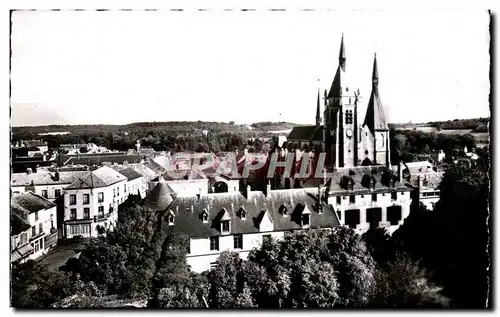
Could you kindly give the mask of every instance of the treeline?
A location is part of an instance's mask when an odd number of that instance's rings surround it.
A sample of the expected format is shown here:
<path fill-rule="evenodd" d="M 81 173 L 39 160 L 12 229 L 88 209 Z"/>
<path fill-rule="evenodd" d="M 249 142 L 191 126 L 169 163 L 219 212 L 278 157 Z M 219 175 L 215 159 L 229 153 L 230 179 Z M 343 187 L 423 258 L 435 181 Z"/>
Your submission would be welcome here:
<path fill-rule="evenodd" d="M 284 130 L 291 129 L 296 126 L 297 126 L 297 124 L 286 122 L 257 122 L 252 124 L 251 125 L 252 128 L 264 131 L 279 131 Z"/>
<path fill-rule="evenodd" d="M 491 248 L 488 228 L 489 170 L 484 167 L 466 168 L 460 165 L 450 165 L 440 186 L 441 198 L 434 211 L 427 211 L 423 206 L 413 205 L 409 218 L 391 237 L 383 229 L 370 230 L 361 237 L 348 228 L 337 228 L 333 231 L 312 229 L 287 233 L 282 241 L 271 240 L 264 242 L 261 248 L 252 250 L 246 260 L 240 259 L 237 253 L 223 252 L 217 261 L 216 267 L 202 274 L 191 272 L 186 261 L 188 239 L 182 236 L 168 235 L 159 229 L 157 215 L 151 210 L 130 199 L 120 210 L 118 223 L 114 232 L 109 232 L 102 239 L 94 239 L 89 248 L 77 258 L 70 259 L 58 272 L 32 263 L 16 266 L 12 270 L 12 307 L 48 307 L 69 296 L 76 295 L 87 298 L 107 296 L 117 296 L 122 299 L 149 298 L 148 308 L 192 308 L 199 307 L 222 308 L 238 307 L 245 308 L 388 307 L 405 308 L 416 307 L 491 308 L 491 274 L 488 270 Z M 99 301 L 75 301 L 72 307 L 99 307 Z M 484 153 L 484 160 L 489 160 L 488 153 Z"/>
<path fill-rule="evenodd" d="M 391 130 L 390 134 L 391 144 L 391 162 L 398 162 L 400 157 L 405 161 L 408 162 L 414 161 L 415 157 L 421 156 L 423 154 L 431 154 L 436 153 L 442 150 L 446 155 L 448 157 L 459 154 L 459 152 L 463 150 L 465 146 L 470 150 L 476 146 L 477 142 L 473 135 L 469 134 L 460 135 L 456 134 L 428 133 L 420 131 L 408 130 Z"/>
<path fill-rule="evenodd" d="M 150 133 L 173 134 L 177 133 L 189 135 L 196 134 L 201 134 L 205 130 L 211 133 L 265 133 L 269 131 L 292 128 L 293 124 L 282 122 L 277 123 L 269 122 L 253 123 L 250 127 L 246 125 L 240 125 L 236 124 L 232 121 L 227 123 L 223 122 L 189 121 L 171 122 L 141 122 L 122 125 L 105 125 L 101 124 L 93 125 L 60 125 L 12 127 L 13 138 L 18 139 L 26 139 L 39 138 L 38 133 L 57 132 L 70 132 L 70 134 L 77 136 L 101 136 L 111 134 L 132 134 L 141 135 Z"/>
<path fill-rule="evenodd" d="M 429 122 L 428 125 L 437 128 L 441 130 L 460 129 L 471 129 L 477 132 L 488 132 L 487 126 L 490 120 L 489 118 L 475 118 L 473 119 L 456 119 L 452 120 L 444 121 Z M 483 130 L 485 131 L 478 131 Z"/>

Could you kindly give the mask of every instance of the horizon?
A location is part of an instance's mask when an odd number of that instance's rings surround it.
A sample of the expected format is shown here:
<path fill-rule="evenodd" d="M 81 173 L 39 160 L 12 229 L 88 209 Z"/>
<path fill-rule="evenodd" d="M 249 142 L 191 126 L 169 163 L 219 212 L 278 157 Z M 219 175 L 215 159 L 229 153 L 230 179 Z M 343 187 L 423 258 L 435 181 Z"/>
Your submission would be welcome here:
<path fill-rule="evenodd" d="M 489 98 L 490 91 L 489 72 L 489 15 L 487 11 L 466 12 L 462 11 L 322 11 L 312 12 L 265 12 L 77 11 L 14 11 L 12 15 L 11 102 L 11 127 L 63 125 L 125 125 L 140 122 L 234 122 L 239 125 L 259 122 L 283 122 L 305 125 L 314 125 L 318 90 L 329 89 L 337 68 L 341 36 L 344 32 L 348 71 L 363 98 L 359 106 L 359 114 L 362 121 L 371 91 L 371 76 L 374 53 L 377 53 L 380 94 L 389 122 L 414 123 L 484 117 L 490 117 Z"/>
<path fill-rule="evenodd" d="M 145 123 L 197 123 L 200 121 L 204 123 L 231 124 L 229 123 L 231 122 L 215 121 L 193 120 L 191 121 L 141 121 L 119 124 L 94 123 L 90 124 L 89 123 L 73 124 L 53 124 L 41 125 L 19 126 L 15 126 L 11 125 L 11 128 L 34 128 L 39 127 L 68 126 L 68 127 L 75 126 L 103 125 L 108 126 L 118 126 L 131 125 Z M 253 124 L 265 123 L 278 124 L 310 125 L 313 124 L 303 124 L 291 122 L 267 121 L 256 121 L 258 122 L 246 123 L 233 123 L 236 125 L 245 126 L 250 126 Z M 390 122 L 387 124 L 394 125 L 419 124 L 427 124 L 431 122 L 443 122 L 456 120 L 456 117 L 451 119 L 439 120 L 435 121 L 419 122 Z M 460 120 L 491 119 L 489 115 L 486 117 L 481 117 L 461 118 L 457 120 Z"/>

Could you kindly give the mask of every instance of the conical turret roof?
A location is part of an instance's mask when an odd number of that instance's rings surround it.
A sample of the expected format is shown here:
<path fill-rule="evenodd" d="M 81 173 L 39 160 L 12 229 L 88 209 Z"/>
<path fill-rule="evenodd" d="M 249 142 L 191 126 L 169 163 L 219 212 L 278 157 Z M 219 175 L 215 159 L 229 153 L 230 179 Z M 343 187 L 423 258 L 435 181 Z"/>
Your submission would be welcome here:
<path fill-rule="evenodd" d="M 153 189 L 150 193 L 146 201 L 147 205 L 154 210 L 159 211 L 164 211 L 168 208 L 175 198 L 176 194 L 169 185 L 165 182 L 159 182 Z"/>

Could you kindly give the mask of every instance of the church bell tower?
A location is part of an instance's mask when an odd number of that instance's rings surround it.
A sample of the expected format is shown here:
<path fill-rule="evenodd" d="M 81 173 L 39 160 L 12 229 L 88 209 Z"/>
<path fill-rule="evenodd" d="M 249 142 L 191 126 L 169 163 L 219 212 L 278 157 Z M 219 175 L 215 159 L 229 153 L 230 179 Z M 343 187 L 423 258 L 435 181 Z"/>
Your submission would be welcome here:
<path fill-rule="evenodd" d="M 358 158 L 357 133 L 357 108 L 359 95 L 359 91 L 354 88 L 346 70 L 346 56 L 343 35 L 342 36 L 339 57 L 339 65 L 329 92 L 325 96 L 325 111 L 324 116 L 325 120 L 324 137 L 324 145 L 327 156 L 326 164 L 328 168 L 351 167 L 357 165 Z"/>

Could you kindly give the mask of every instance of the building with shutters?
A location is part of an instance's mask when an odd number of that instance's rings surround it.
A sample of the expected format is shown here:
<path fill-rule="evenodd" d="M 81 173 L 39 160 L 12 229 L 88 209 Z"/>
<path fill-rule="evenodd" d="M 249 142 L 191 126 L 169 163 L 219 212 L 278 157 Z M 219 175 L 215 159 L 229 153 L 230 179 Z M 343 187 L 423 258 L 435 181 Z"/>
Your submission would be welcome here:
<path fill-rule="evenodd" d="M 65 238 L 71 238 L 75 236 L 90 237 L 97 237 L 105 229 L 112 229 L 116 223 L 118 216 L 118 206 L 125 201 L 130 193 L 127 188 L 128 178 L 107 165 L 92 171 L 88 171 L 67 187 L 64 194 L 64 221 L 63 226 Z"/>
<path fill-rule="evenodd" d="M 55 246 L 58 238 L 56 205 L 52 202 L 41 196 L 29 191 L 24 193 L 12 196 L 11 201 L 11 262 L 21 263 L 30 260 L 34 260 L 47 253 L 49 249 Z"/>

